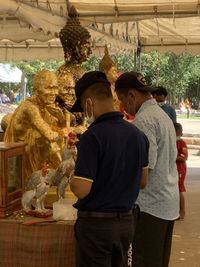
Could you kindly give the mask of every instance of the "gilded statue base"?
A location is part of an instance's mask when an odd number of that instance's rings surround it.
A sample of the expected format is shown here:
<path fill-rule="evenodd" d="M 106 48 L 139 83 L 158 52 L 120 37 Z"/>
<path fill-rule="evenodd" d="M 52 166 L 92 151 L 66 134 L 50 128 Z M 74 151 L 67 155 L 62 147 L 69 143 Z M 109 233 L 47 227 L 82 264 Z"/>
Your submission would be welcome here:
<path fill-rule="evenodd" d="M 53 213 L 52 209 L 49 209 L 44 212 L 39 212 L 35 210 L 32 210 L 28 212 L 25 212 L 25 214 L 33 217 L 42 218 L 47 218 L 52 217 Z"/>

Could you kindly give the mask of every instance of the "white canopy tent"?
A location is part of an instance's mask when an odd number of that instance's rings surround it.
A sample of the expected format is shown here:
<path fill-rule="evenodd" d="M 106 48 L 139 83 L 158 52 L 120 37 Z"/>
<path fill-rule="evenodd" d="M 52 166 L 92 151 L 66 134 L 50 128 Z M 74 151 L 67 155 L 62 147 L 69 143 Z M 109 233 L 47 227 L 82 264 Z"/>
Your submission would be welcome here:
<path fill-rule="evenodd" d="M 12 67 L 8 64 L 0 64 L 0 83 L 21 83 L 22 73 L 22 72 L 19 68 L 15 67 Z"/>
<path fill-rule="evenodd" d="M 173 51 L 177 53 L 186 52 L 196 54 L 200 54 L 200 0 L 188 0 L 183 1 L 179 0 L 153 0 L 103 0 L 99 1 L 91 0 L 6 0 L 0 0 L 0 23 L 1 27 L 0 36 L 0 61 L 25 59 L 26 60 L 39 59 L 63 59 L 63 54 L 60 42 L 57 38 L 59 32 L 64 25 L 66 21 L 67 12 L 70 5 L 74 5 L 79 15 L 81 23 L 88 28 L 91 34 L 94 53 L 102 56 L 104 44 L 107 44 L 111 53 L 124 52 L 133 52 L 139 48 L 143 51 L 157 50 L 161 52 L 169 51 Z"/>

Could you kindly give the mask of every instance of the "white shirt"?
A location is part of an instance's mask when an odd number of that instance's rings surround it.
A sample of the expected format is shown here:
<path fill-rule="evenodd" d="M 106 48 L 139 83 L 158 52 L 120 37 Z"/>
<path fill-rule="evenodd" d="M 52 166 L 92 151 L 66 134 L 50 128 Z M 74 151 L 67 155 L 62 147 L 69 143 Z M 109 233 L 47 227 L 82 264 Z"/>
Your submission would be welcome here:
<path fill-rule="evenodd" d="M 169 220 L 175 220 L 179 215 L 179 201 L 178 180 L 178 176 L 176 164 L 177 151 L 176 146 L 176 136 L 174 126 L 171 120 L 168 116 L 157 104 L 155 99 L 149 99 L 143 103 L 137 113 L 133 123 L 142 131 L 144 132 L 150 142 L 149 153 L 149 169 L 150 169 L 148 181 L 145 189 L 141 189 L 137 201 L 142 211 L 162 219 Z"/>

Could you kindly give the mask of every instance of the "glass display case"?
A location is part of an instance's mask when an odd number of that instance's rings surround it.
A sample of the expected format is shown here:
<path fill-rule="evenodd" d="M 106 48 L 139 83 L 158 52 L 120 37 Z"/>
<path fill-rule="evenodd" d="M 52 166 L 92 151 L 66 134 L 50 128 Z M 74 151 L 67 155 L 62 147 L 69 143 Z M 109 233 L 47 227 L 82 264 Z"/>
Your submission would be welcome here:
<path fill-rule="evenodd" d="M 24 175 L 25 153 L 25 143 L 8 143 L 0 142 L 0 219 L 10 215 L 15 210 L 21 209 L 21 198 L 24 191 Z"/>

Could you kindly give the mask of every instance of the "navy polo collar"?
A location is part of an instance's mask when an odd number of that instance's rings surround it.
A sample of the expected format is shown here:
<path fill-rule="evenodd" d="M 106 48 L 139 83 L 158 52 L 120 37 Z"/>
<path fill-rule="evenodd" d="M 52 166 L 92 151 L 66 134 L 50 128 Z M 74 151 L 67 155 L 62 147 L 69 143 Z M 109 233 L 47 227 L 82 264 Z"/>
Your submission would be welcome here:
<path fill-rule="evenodd" d="M 106 120 L 118 118 L 123 118 L 124 115 L 120 112 L 114 111 L 115 112 L 111 112 L 105 113 L 98 117 L 89 127 L 90 128 L 99 123 Z"/>

